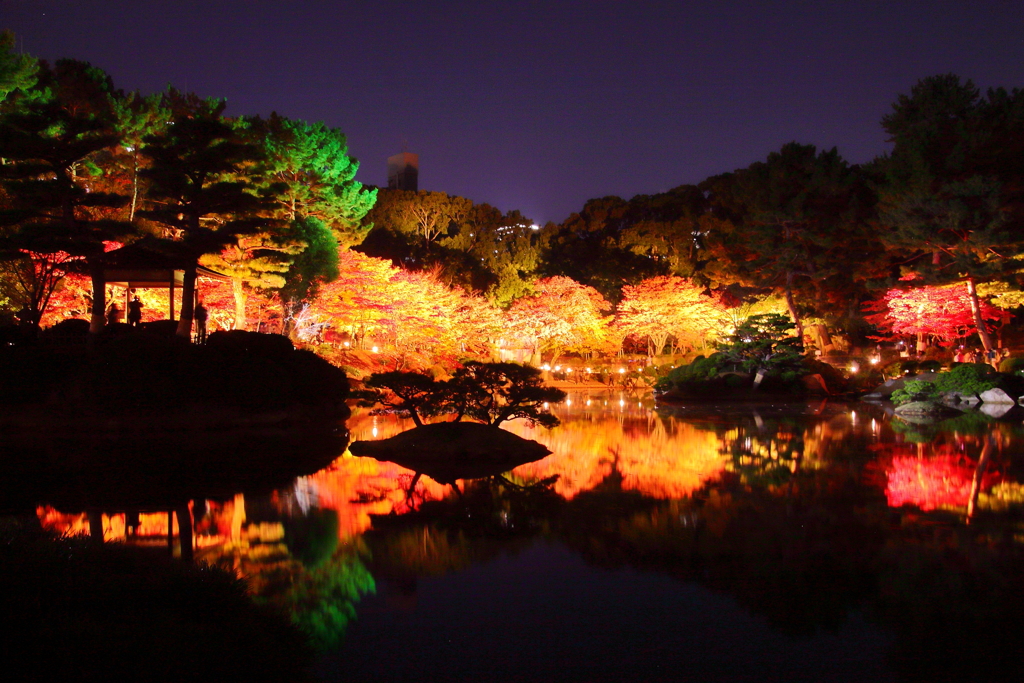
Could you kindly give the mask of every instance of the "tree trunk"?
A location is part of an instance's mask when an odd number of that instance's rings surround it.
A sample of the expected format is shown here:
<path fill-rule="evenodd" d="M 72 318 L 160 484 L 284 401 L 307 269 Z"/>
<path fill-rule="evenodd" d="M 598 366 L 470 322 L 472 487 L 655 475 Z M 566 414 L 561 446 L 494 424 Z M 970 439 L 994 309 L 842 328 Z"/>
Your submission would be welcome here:
<path fill-rule="evenodd" d="M 239 278 L 232 278 L 232 288 L 235 306 L 234 327 L 235 330 L 246 330 L 246 311 L 245 311 L 247 296 L 243 285 L 243 281 Z"/>
<path fill-rule="evenodd" d="M 281 334 L 292 340 L 296 329 L 296 325 L 294 315 L 296 306 L 293 302 L 282 300 L 282 313 Z"/>
<path fill-rule="evenodd" d="M 90 262 L 89 266 L 92 284 L 92 303 L 89 333 L 94 335 L 102 332 L 105 324 L 105 310 L 106 306 L 105 295 L 105 287 L 106 285 L 103 265 L 97 261 Z"/>
<path fill-rule="evenodd" d="M 134 222 L 137 205 L 138 193 L 138 173 L 139 169 L 138 158 L 139 157 L 138 146 L 136 145 L 133 153 L 132 192 L 129 214 L 129 222 Z"/>
<path fill-rule="evenodd" d="M 187 339 L 191 339 L 195 301 L 195 291 L 197 271 L 195 262 L 191 262 L 186 268 L 184 272 L 182 291 L 182 299 L 180 315 L 176 333 L 176 335 Z"/>
<path fill-rule="evenodd" d="M 792 292 L 792 287 L 793 273 L 787 273 L 785 292 L 785 299 L 791 317 L 796 327 L 796 336 L 800 344 L 803 345 L 803 327 L 802 322 L 796 308 Z"/>
<path fill-rule="evenodd" d="M 183 562 L 192 563 L 194 559 L 192 517 L 189 508 L 188 502 L 175 506 L 175 516 L 177 517 L 179 536 L 180 558 Z"/>
<path fill-rule="evenodd" d="M 986 436 L 984 441 L 981 455 L 973 478 L 967 506 L 967 512 L 966 519 L 967 523 L 971 522 L 976 512 L 977 503 L 981 488 L 981 484 L 991 456 L 992 447 L 991 436 Z"/>
<path fill-rule="evenodd" d="M 979 337 L 986 355 L 986 362 L 988 359 L 989 353 L 993 348 L 991 337 L 988 332 L 987 327 L 982 317 L 978 295 L 977 296 L 976 284 L 973 278 L 967 278 L 967 286 L 971 307 Z"/>
<path fill-rule="evenodd" d="M 102 545 L 104 541 L 104 537 L 102 521 L 102 511 L 98 509 L 92 508 L 87 511 L 87 518 L 89 523 L 90 533 L 89 535 L 91 544 Z"/>

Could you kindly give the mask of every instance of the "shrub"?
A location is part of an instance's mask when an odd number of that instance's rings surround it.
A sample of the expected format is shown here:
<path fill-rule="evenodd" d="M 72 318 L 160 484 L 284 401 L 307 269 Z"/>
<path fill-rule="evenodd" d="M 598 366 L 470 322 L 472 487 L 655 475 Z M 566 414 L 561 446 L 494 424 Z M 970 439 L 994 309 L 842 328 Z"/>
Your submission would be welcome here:
<path fill-rule="evenodd" d="M 911 380 L 907 380 L 903 388 L 893 391 L 891 399 L 894 404 L 899 405 L 914 401 L 936 400 L 941 395 L 935 383 L 926 381 Z"/>
<path fill-rule="evenodd" d="M 958 365 L 948 372 L 939 374 L 936 380 L 936 388 L 942 393 L 953 392 L 964 394 L 979 394 L 996 386 L 998 382 L 998 375 L 991 367 L 981 364 L 966 363 Z"/>
<path fill-rule="evenodd" d="M 1014 374 L 1024 374 L 1024 357 L 1008 357 L 1001 361 L 998 368 L 1001 373 Z"/>
<path fill-rule="evenodd" d="M 800 373 L 802 369 L 803 346 L 800 340 L 790 334 L 795 325 L 787 317 L 779 314 L 762 314 L 751 316 L 737 326 L 734 333 L 718 344 L 719 351 L 731 362 L 739 364 L 747 372 L 779 373 L 787 370 Z"/>
<path fill-rule="evenodd" d="M 709 357 L 697 356 L 690 364 L 680 366 L 670 371 L 663 377 L 659 378 L 655 385 L 658 390 L 664 391 L 687 384 L 711 380 L 718 376 L 728 360 L 724 354 L 716 353 Z"/>
<path fill-rule="evenodd" d="M 918 373 L 919 361 L 913 360 L 901 359 L 888 365 L 883 368 L 883 373 L 885 377 L 901 377 L 905 375 Z"/>

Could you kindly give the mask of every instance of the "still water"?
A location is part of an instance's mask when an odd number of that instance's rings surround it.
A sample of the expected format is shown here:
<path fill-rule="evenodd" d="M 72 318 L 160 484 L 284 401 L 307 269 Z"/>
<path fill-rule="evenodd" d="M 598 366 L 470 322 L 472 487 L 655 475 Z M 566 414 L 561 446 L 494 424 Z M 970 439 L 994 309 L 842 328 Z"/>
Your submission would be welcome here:
<path fill-rule="evenodd" d="M 609 393 L 577 393 L 554 410 L 563 424 L 550 431 L 513 423 L 510 430 L 548 445 L 552 455 L 496 476 L 444 486 L 391 463 L 343 455 L 329 467 L 270 493 L 246 493 L 193 504 L 198 559 L 239 571 L 261 598 L 289 610 L 322 647 L 316 673 L 325 681 L 802 681 L 1021 680 L 1015 636 L 1024 615 L 1024 561 L 1021 504 L 1024 499 L 1024 436 L 1019 419 L 967 416 L 935 426 L 906 424 L 867 404 L 810 403 L 705 405 L 656 410 L 649 399 Z M 386 438 L 411 426 L 396 419 L 356 412 L 348 423 L 353 441 Z M 86 517 L 43 508 L 44 523 L 63 529 L 87 527 Z M 141 515 L 140 538 L 166 533 L 166 514 Z M 124 537 L 124 515 L 104 516 L 105 536 Z"/>

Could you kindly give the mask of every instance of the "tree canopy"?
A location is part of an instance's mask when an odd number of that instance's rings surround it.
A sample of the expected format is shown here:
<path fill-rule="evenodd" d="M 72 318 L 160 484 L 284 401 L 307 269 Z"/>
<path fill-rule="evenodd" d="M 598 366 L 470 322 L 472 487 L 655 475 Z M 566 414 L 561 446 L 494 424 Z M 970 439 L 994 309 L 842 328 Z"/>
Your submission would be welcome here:
<path fill-rule="evenodd" d="M 969 298 L 976 327 L 985 350 L 993 348 L 977 294 L 977 283 L 1016 277 L 1024 247 L 1021 207 L 1024 189 L 1018 155 L 1024 147 L 1024 91 L 991 90 L 984 98 L 972 82 L 950 74 L 921 79 L 907 95 L 901 95 L 881 123 L 894 145 L 891 155 L 876 162 L 886 178 L 880 193 L 880 222 L 892 228 L 884 234 L 884 242 L 929 283 L 964 282 Z"/>

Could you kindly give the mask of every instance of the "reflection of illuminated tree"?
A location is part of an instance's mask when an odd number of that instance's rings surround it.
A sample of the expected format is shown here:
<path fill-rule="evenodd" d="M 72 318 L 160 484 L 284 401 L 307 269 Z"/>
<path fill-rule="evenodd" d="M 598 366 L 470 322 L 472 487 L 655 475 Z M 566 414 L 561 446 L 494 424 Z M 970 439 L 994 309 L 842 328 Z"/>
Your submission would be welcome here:
<path fill-rule="evenodd" d="M 297 558 L 308 568 L 315 568 L 326 559 L 332 556 L 338 545 L 339 521 L 337 511 L 329 509 L 311 509 L 307 514 L 286 516 L 282 519 L 285 530 L 285 540 L 291 554 Z"/>
<path fill-rule="evenodd" d="M 623 479 L 623 488 L 658 498 L 684 498 L 721 474 L 724 462 L 719 450 L 719 440 L 715 434 L 681 422 L 672 422 L 669 427 L 658 421 L 650 429 L 647 421 L 622 420 L 610 416 L 592 421 L 567 421 L 557 429 L 549 432 L 511 423 L 509 430 L 524 437 L 537 440 L 554 452 L 545 459 L 519 467 L 514 472 L 537 478 L 559 476 L 554 490 L 564 497 L 571 498 L 595 487 L 611 473 L 613 460 Z"/>
<path fill-rule="evenodd" d="M 464 482 L 461 494 L 435 501 L 400 516 L 391 516 L 379 521 L 380 528 L 366 535 L 372 551 L 374 573 L 407 585 L 424 576 L 438 576 L 462 569 L 510 548 L 509 542 L 516 538 L 515 548 L 539 533 L 543 526 L 543 520 L 550 519 L 562 508 L 564 501 L 552 491 L 553 480 L 526 481 L 520 477 L 518 482 L 500 475 L 482 479 Z"/>
<path fill-rule="evenodd" d="M 914 456 L 904 457 L 894 457 L 887 474 L 886 496 L 890 506 L 897 507 L 907 504 L 914 505 L 926 511 L 942 508 L 966 508 L 970 496 L 975 464 L 958 455 L 946 455 L 920 459 Z M 986 478 L 987 487 L 991 485 L 993 475 L 989 474 Z"/>
<path fill-rule="evenodd" d="M 374 545 L 374 565 L 383 568 L 386 575 L 392 578 L 399 576 L 408 578 L 438 576 L 465 568 L 471 564 L 472 558 L 467 537 L 464 533 L 457 531 L 451 533 L 432 524 L 382 536 Z"/>
<path fill-rule="evenodd" d="M 778 486 L 788 481 L 799 466 L 803 458 L 804 448 L 803 430 L 796 425 L 775 421 L 762 421 L 760 427 L 741 426 L 723 435 L 723 452 L 731 457 L 730 470 L 739 474 L 743 483 L 761 486 Z"/>
<path fill-rule="evenodd" d="M 994 420 L 982 412 L 963 412 L 956 417 L 936 422 L 931 421 L 922 423 L 911 422 L 900 419 L 891 422 L 892 429 L 896 432 L 903 435 L 904 440 L 914 443 L 922 443 L 927 444 L 937 440 L 946 440 L 951 434 L 958 438 L 962 435 L 971 434 L 975 435 L 985 433 L 994 425 Z"/>
<path fill-rule="evenodd" d="M 293 622 L 309 636 L 314 646 L 323 649 L 338 644 L 349 622 L 355 618 L 355 605 L 364 594 L 375 592 L 375 581 L 362 561 L 366 553 L 362 545 L 348 544 L 340 549 L 328 560 L 315 568 L 304 572 L 293 580 L 289 589 L 282 595 L 271 598 L 271 602 L 284 608 L 291 616 Z"/>

